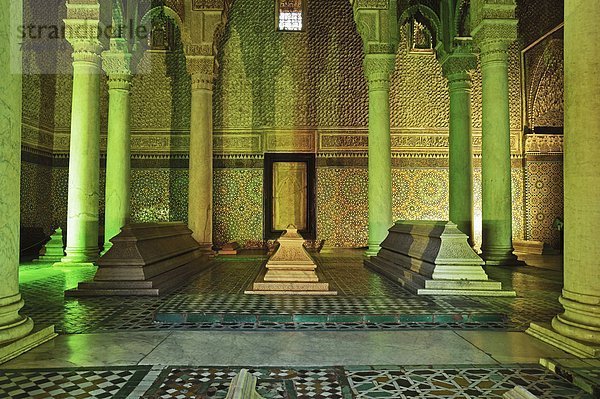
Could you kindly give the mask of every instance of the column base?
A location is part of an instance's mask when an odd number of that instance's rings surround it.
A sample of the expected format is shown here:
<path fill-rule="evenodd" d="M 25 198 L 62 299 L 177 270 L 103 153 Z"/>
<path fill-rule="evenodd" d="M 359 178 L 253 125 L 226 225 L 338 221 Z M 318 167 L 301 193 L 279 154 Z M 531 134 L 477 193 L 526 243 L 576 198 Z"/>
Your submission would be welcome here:
<path fill-rule="evenodd" d="M 104 256 L 112 247 L 114 245 L 110 242 L 106 242 L 104 245 L 102 252 L 100 253 L 100 257 Z"/>
<path fill-rule="evenodd" d="M 76 266 L 93 264 L 97 261 L 99 257 L 99 253 L 98 248 L 93 248 L 91 249 L 87 248 L 83 249 L 77 248 L 75 249 L 71 248 L 67 248 L 65 252 L 66 252 L 66 256 L 62 258 L 60 262 L 64 266 Z"/>
<path fill-rule="evenodd" d="M 91 262 L 74 262 L 68 261 L 70 262 L 65 262 L 64 259 L 59 262 L 57 262 L 53 263 L 52 267 L 63 267 L 67 268 L 82 267 L 93 267 L 97 266 L 95 263 Z"/>
<path fill-rule="evenodd" d="M 55 333 L 53 325 L 41 328 L 35 329 L 29 334 L 17 340 L 0 346 L 0 364 L 4 363 L 38 346 L 55 338 L 58 334 Z"/>
<path fill-rule="evenodd" d="M 369 245 L 368 249 L 365 251 L 364 256 L 366 257 L 370 257 L 377 256 L 381 248 L 380 245 L 376 244 L 377 245 Z"/>
<path fill-rule="evenodd" d="M 517 256 L 513 252 L 514 249 L 512 247 L 508 248 L 489 248 L 482 247 L 482 252 L 480 256 L 485 261 L 485 265 L 490 266 L 523 266 L 526 264 L 523 262 L 518 260 Z"/>
<path fill-rule="evenodd" d="M 530 324 L 530 326 L 526 331 L 526 333 L 558 348 L 581 358 L 596 358 L 600 357 L 600 345 L 593 344 L 568 337 L 563 335 L 556 331 L 550 323 L 541 323 L 535 322 Z"/>
<path fill-rule="evenodd" d="M 208 258 L 213 258 L 218 256 L 218 252 L 214 251 L 213 248 L 213 243 L 199 243 L 199 245 L 203 252 L 204 252 L 210 257 Z"/>

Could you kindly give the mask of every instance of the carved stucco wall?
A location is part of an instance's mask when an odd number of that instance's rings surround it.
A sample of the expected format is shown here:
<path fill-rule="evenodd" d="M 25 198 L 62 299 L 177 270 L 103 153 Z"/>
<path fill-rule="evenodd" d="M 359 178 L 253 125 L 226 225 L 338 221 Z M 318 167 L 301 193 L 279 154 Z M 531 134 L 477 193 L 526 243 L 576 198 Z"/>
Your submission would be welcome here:
<path fill-rule="evenodd" d="M 520 42 L 523 48 L 528 46 L 564 21 L 564 0 L 517 0 L 517 17 L 519 20 L 519 32 Z"/>
<path fill-rule="evenodd" d="M 543 40 L 524 54 L 525 79 L 524 86 L 524 92 L 526 100 L 526 124 L 531 129 L 538 127 L 563 127 L 564 123 L 564 51 L 563 30 L 561 29 Z"/>
<path fill-rule="evenodd" d="M 563 29 L 559 29 L 547 36 L 547 33 L 558 27 L 563 21 L 564 0 L 534 0 L 521 2 L 517 11 L 520 19 L 519 30 L 523 48 L 528 48 L 524 55 L 524 63 L 525 122 L 530 130 L 542 127 L 559 132 L 564 125 L 564 65 L 563 61 L 564 55 Z M 526 136 L 525 153 L 525 238 L 533 240 L 542 241 L 556 248 L 560 246 L 560 232 L 553 227 L 555 219 L 564 217 L 563 189 L 563 137 L 559 134 L 531 134 Z"/>
<path fill-rule="evenodd" d="M 191 83 L 186 68 L 186 60 L 181 46 L 171 52 L 157 51 L 146 51 L 139 63 L 138 68 L 140 72 L 134 77 L 131 96 L 132 105 L 132 128 L 136 134 L 159 133 L 167 134 L 172 131 L 189 132 L 189 126 L 191 95 Z"/>
<path fill-rule="evenodd" d="M 309 1 L 307 7 L 307 32 L 293 33 L 275 32 L 275 9 L 273 0 L 237 0 L 232 9 L 229 21 L 229 28 L 222 47 L 220 63 L 222 67 L 215 86 L 214 117 L 215 129 L 246 129 L 266 127 L 282 128 L 315 127 L 356 127 L 367 126 L 367 90 L 362 70 L 362 42 L 354 26 L 352 8 L 347 0 Z"/>
<path fill-rule="evenodd" d="M 366 133 L 368 108 L 367 89 L 362 66 L 362 43 L 355 29 L 351 10 L 347 0 L 308 1 L 308 31 L 304 33 L 278 33 L 274 31 L 274 9 L 272 0 L 237 0 L 231 14 L 229 31 L 222 49 L 221 72 L 217 77 L 214 96 L 215 126 L 218 132 L 264 134 L 262 128 L 293 131 L 299 129 L 336 131 L 337 157 L 364 145 L 364 139 L 348 140 L 354 132 Z M 185 58 L 179 49 L 172 53 L 146 52 L 140 64 L 145 73 L 135 76 L 132 97 L 134 142 L 144 142 L 143 152 L 150 153 L 164 151 L 164 139 L 151 139 L 151 135 L 166 135 L 169 139 L 184 138 L 189 128 L 189 79 L 185 71 Z M 408 53 L 407 32 L 404 26 L 392 81 L 391 98 L 392 125 L 400 136 L 411 130 L 443 135 L 448 126 L 448 94 L 441 68 L 433 55 L 417 55 Z M 366 168 L 337 167 L 318 169 L 318 235 L 334 246 L 363 246 L 367 236 Z M 215 241 L 220 242 L 235 240 L 254 245 L 262 240 L 262 169 L 229 168 L 215 170 L 214 199 Z M 417 167 L 394 169 L 394 217 L 410 219 L 438 219 L 447 217 L 447 169 L 437 167 L 437 160 L 424 150 Z M 132 176 L 132 216 L 134 221 L 165 220 L 185 220 L 187 213 L 187 170 L 160 166 L 134 170 Z M 72 76 L 59 75 L 46 86 L 33 79 L 26 88 L 34 106 L 41 92 L 54 97 L 54 119 L 50 111 L 44 118 L 63 135 L 69 134 Z M 511 129 L 521 131 L 519 48 L 521 44 L 517 43 L 511 48 L 510 67 Z M 58 223 L 66 218 L 67 169 L 57 166 L 52 174 L 52 223 Z M 517 237 L 523 235 L 523 170 L 513 169 L 514 232 Z M 481 126 L 481 76 L 476 70 L 473 74 L 473 122 L 476 132 Z M 106 129 L 107 101 L 106 84 L 102 82 L 102 127 Z M 68 45 L 57 62 L 70 65 L 70 53 Z M 32 106 L 32 115 L 41 108 Z M 149 137 L 146 141 L 138 141 L 141 136 Z M 476 173 L 476 188 L 480 184 Z"/>

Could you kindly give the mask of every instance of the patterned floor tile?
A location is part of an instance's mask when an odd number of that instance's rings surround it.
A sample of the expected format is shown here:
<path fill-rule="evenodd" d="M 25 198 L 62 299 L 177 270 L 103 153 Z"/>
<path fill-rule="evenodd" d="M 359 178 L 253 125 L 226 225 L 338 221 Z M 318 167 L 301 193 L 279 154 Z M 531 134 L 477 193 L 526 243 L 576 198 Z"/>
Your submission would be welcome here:
<path fill-rule="evenodd" d="M 285 398 L 296 398 L 300 399 L 317 398 L 343 399 L 349 396 L 343 394 L 338 371 L 334 369 L 293 370 L 279 369 L 251 369 L 248 371 L 257 378 L 257 392 L 266 399 Z M 143 397 L 148 398 L 224 398 L 234 377 L 239 373 L 239 369 L 227 368 L 173 368 L 162 374 L 154 385 Z"/>
<path fill-rule="evenodd" d="M 70 398 L 77 399 L 126 398 L 148 371 L 147 367 L 135 369 L 115 368 L 101 369 L 43 370 L 39 371 L 27 370 L 0 370 L 0 397 L 15 399 L 37 399 L 58 398 L 65 399 Z"/>
<path fill-rule="evenodd" d="M 517 386 L 522 386 L 541 399 L 551 398 L 588 399 L 592 397 L 562 378 L 538 366 L 450 366 L 442 368 L 426 367 L 372 367 L 364 366 L 296 369 L 276 368 L 257 368 L 248 370 L 257 378 L 257 392 L 266 399 L 289 398 L 305 399 L 320 398 L 340 399 L 363 398 L 501 398 L 505 392 Z M 151 370 L 147 367 L 127 368 L 88 368 L 53 370 L 0 370 L 0 397 L 19 399 L 24 398 L 125 398 L 131 394 L 145 399 L 198 398 L 225 398 L 231 382 L 241 368 L 225 367 L 182 367 L 167 366 Z"/>
<path fill-rule="evenodd" d="M 486 268 L 491 277 L 502 281 L 504 285 L 517 291 L 518 298 L 433 297 L 412 295 L 397 284 L 363 267 L 361 251 L 338 251 L 315 255 L 324 276 L 339 293 L 336 297 L 266 296 L 242 294 L 259 272 L 265 260 L 264 256 L 221 257 L 214 260 L 211 267 L 188 284 L 163 297 L 157 298 L 130 297 L 108 298 L 64 298 L 64 291 L 77 286 L 78 282 L 92 279 L 96 269 L 92 267 L 76 268 L 57 268 L 47 264 L 32 263 L 21 266 L 21 289 L 25 302 L 23 313 L 33 318 L 39 324 L 54 324 L 59 333 L 84 333 L 126 330 L 197 329 L 263 329 L 285 330 L 290 329 L 340 330 L 357 329 L 489 329 L 524 330 L 531 321 L 547 321 L 562 310 L 558 300 L 562 283 L 559 272 L 531 267 L 513 268 Z M 181 315 L 206 315 L 210 320 L 187 320 Z M 279 315 L 295 316 L 294 320 L 276 320 Z M 169 322 L 156 316 L 175 315 Z M 276 319 L 260 319 L 266 315 Z M 500 320 L 500 315 L 506 315 L 505 320 Z M 298 321 L 305 314 L 304 321 Z"/>
<path fill-rule="evenodd" d="M 347 377 L 353 393 L 356 398 L 460 398 L 501 398 L 504 393 L 516 386 L 522 386 L 541 399 L 546 398 L 592 398 L 565 380 L 539 367 L 524 368 L 512 367 L 492 367 L 438 369 L 428 368 L 406 368 L 394 370 L 380 370 L 368 369 L 347 371 Z"/>

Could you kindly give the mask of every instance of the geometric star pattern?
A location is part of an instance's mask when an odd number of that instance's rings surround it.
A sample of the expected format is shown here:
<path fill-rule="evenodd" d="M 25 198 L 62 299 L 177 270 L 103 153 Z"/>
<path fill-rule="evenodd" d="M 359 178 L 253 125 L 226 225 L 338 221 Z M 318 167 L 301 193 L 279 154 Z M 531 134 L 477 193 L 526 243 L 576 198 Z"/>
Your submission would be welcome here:
<path fill-rule="evenodd" d="M 414 368 L 406 367 L 393 370 L 378 370 L 370 369 L 349 371 L 347 377 L 353 393 L 356 398 L 441 398 L 502 398 L 503 394 L 516 386 L 521 386 L 539 398 L 592 398 L 565 380 L 540 367 L 523 368 L 515 367 L 468 367 L 462 368 L 451 368 L 439 369 L 418 367 Z"/>

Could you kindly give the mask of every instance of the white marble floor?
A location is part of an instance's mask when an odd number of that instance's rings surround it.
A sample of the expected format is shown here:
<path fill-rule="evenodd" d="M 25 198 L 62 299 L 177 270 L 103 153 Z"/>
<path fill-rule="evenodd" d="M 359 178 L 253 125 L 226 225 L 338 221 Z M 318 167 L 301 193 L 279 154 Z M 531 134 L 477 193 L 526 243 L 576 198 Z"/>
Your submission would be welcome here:
<path fill-rule="evenodd" d="M 421 331 L 360 332 L 236 332 L 190 331 L 128 332 L 68 335 L 63 335 L 2 365 L 0 369 L 150 365 L 209 366 L 242 366 L 265 367 L 269 366 L 312 367 L 367 365 L 434 365 L 537 364 L 541 357 L 568 358 L 572 356 L 521 332 L 465 331 Z"/>

